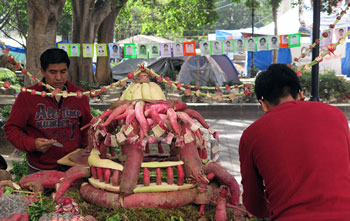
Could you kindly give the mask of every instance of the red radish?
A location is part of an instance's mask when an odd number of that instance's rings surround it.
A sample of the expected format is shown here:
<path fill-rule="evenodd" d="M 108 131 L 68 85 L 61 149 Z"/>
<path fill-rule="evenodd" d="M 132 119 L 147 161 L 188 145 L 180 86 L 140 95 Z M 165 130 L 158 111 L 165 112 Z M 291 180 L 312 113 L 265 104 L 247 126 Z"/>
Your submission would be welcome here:
<path fill-rule="evenodd" d="M 170 107 L 170 105 L 164 104 L 155 104 L 151 106 L 148 108 L 155 110 L 157 113 L 162 114 L 166 113 L 167 111 Z"/>
<path fill-rule="evenodd" d="M 175 208 L 187 205 L 194 202 L 197 192 L 195 188 L 177 191 L 164 192 L 158 193 L 142 193 L 132 194 L 123 198 L 123 205 L 121 202 L 121 198 L 118 194 L 94 188 L 89 184 L 85 184 L 81 186 L 80 191 L 82 197 L 91 203 L 99 205 L 105 208 Z"/>
<path fill-rule="evenodd" d="M 161 185 L 162 181 L 161 180 L 161 170 L 158 166 L 156 169 L 156 185 Z"/>
<path fill-rule="evenodd" d="M 167 169 L 167 183 L 170 185 L 174 184 L 173 183 L 173 171 L 172 167 L 169 166 Z"/>
<path fill-rule="evenodd" d="M 115 186 L 119 186 L 119 182 L 120 172 L 119 170 L 114 170 L 113 174 L 112 175 L 111 182 L 112 180 L 112 185 Z"/>
<path fill-rule="evenodd" d="M 137 183 L 140 170 L 143 158 L 143 154 L 141 149 L 137 143 L 137 145 L 133 144 L 125 144 L 123 145 L 126 151 L 126 161 L 124 166 L 123 173 L 120 185 L 120 190 L 122 195 L 128 195 L 133 193 L 134 188 L 135 188 Z"/>
<path fill-rule="evenodd" d="M 210 127 L 207 123 L 203 118 L 200 113 L 192 109 L 186 109 L 182 111 L 186 113 L 191 117 L 194 118 L 205 128 L 208 129 Z"/>
<path fill-rule="evenodd" d="M 126 126 L 130 125 L 130 124 L 135 118 L 135 111 L 134 109 L 130 109 L 128 112 L 128 114 L 126 118 L 125 124 Z"/>
<path fill-rule="evenodd" d="M 150 128 L 144 115 L 144 104 L 146 104 L 142 101 L 138 101 L 135 106 L 135 110 L 136 118 L 140 124 L 141 130 L 143 133 L 143 134 L 142 138 L 140 135 L 140 140 L 143 140 L 143 136 L 148 135 L 147 134 L 147 133 L 150 129 Z"/>
<path fill-rule="evenodd" d="M 91 172 L 93 178 L 98 179 L 97 171 L 96 167 L 92 166 L 90 166 Z"/>
<path fill-rule="evenodd" d="M 148 168 L 144 167 L 143 170 L 143 182 L 144 186 L 149 186 L 150 184 L 150 174 Z"/>
<path fill-rule="evenodd" d="M 109 184 L 110 183 L 111 169 L 107 168 L 105 168 L 104 171 L 104 180 L 106 184 Z"/>
<path fill-rule="evenodd" d="M 114 109 L 105 122 L 100 125 L 103 127 L 104 127 L 110 124 L 115 118 L 121 114 L 123 114 L 126 110 L 129 105 L 127 102 L 126 104 L 124 104 L 120 106 L 115 109 Z"/>
<path fill-rule="evenodd" d="M 204 172 L 207 174 L 213 173 L 215 176 L 215 178 L 225 185 L 230 189 L 231 198 L 230 200 L 230 204 L 237 206 L 239 203 L 239 198 L 241 193 L 240 190 L 239 186 L 236 180 L 233 175 L 232 175 L 225 169 L 218 164 L 213 162 L 211 162 L 204 167 Z"/>
<path fill-rule="evenodd" d="M 103 168 L 99 168 L 98 166 L 97 170 L 97 174 L 100 181 L 101 182 L 105 181 L 104 180 L 104 176 L 102 175 L 104 175 L 103 170 Z"/>
<path fill-rule="evenodd" d="M 228 188 L 225 186 L 221 186 L 220 189 L 221 189 L 220 194 L 217 200 L 216 212 L 215 213 L 214 219 L 217 221 L 226 221 L 227 219 L 226 203 L 226 199 L 228 191 Z"/>
<path fill-rule="evenodd" d="M 177 185 L 182 186 L 184 183 L 184 172 L 182 166 L 183 165 L 177 165 L 178 179 L 178 181 Z"/>
<path fill-rule="evenodd" d="M 179 126 L 177 120 L 177 115 L 175 111 L 171 108 L 170 107 L 167 111 L 167 115 L 169 119 L 171 125 L 173 129 L 176 134 L 176 135 L 180 135 L 180 131 Z"/>
<path fill-rule="evenodd" d="M 55 199 L 56 201 L 60 199 L 75 180 L 77 180 L 81 178 L 86 178 L 91 176 L 90 170 L 88 167 L 82 166 L 75 166 L 69 169 L 65 172 L 65 176 L 63 180 L 60 184 L 59 187 L 56 192 Z"/>
<path fill-rule="evenodd" d="M 158 141 L 158 151 L 160 154 L 164 153 L 164 151 L 162 147 L 161 141 Z"/>
<path fill-rule="evenodd" d="M 55 185 L 61 181 L 59 180 L 65 176 L 65 173 L 60 171 L 50 170 L 43 170 L 45 171 L 40 171 L 33 174 L 32 174 L 22 177 L 20 181 L 19 182 L 20 186 L 24 186 L 27 183 L 37 182 L 41 184 L 44 188 L 55 188 Z"/>
<path fill-rule="evenodd" d="M 152 117 L 153 121 L 157 123 L 162 129 L 166 131 L 167 129 L 158 113 L 154 110 L 153 109 L 149 109 L 148 111 L 150 116 Z"/>

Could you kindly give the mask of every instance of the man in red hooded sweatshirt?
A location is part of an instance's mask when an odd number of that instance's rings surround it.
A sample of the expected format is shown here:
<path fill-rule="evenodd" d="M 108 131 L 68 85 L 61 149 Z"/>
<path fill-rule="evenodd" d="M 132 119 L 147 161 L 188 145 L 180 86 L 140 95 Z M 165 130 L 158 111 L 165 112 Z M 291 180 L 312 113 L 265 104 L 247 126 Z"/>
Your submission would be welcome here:
<path fill-rule="evenodd" d="M 49 96 L 32 95 L 27 92 L 21 92 L 18 96 L 14 104 L 9 118 L 4 126 L 5 136 L 15 147 L 25 152 L 28 164 L 29 171 L 34 172 L 44 170 L 58 169 L 57 160 L 78 148 L 82 148 L 88 145 L 88 139 L 87 130 L 81 131 L 80 128 L 89 123 L 92 118 L 89 103 L 88 97 L 84 96 L 80 98 L 76 96 L 71 96 L 64 98 L 60 96 L 53 97 Z M 42 84 L 44 83 L 62 91 L 72 92 L 83 91 L 83 89 L 73 84 L 67 80 L 70 61 L 66 52 L 61 49 L 53 48 L 45 51 L 40 57 L 41 67 L 41 72 L 43 76 L 42 81 L 29 88 L 36 91 L 42 91 L 51 92 Z"/>

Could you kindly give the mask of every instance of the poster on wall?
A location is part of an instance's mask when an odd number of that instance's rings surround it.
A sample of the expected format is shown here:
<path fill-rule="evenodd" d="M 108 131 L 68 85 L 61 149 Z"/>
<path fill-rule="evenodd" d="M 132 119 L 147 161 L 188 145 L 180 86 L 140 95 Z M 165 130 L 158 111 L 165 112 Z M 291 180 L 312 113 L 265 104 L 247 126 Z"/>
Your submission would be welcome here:
<path fill-rule="evenodd" d="M 174 57 L 183 56 L 184 56 L 183 45 L 182 43 L 172 43 L 173 55 Z"/>
<path fill-rule="evenodd" d="M 69 57 L 80 57 L 80 44 L 75 43 L 71 43 L 70 45 L 69 43 L 69 54 L 68 52 Z"/>
<path fill-rule="evenodd" d="M 265 36 L 261 37 L 257 37 L 257 50 L 260 51 L 268 50 L 268 48 L 267 37 Z"/>
<path fill-rule="evenodd" d="M 144 59 L 148 58 L 147 47 L 148 49 L 147 44 L 137 44 L 137 58 L 144 58 Z"/>
<path fill-rule="evenodd" d="M 133 58 L 137 57 L 134 55 L 136 54 L 135 51 L 135 44 L 133 43 L 126 43 L 128 44 L 124 44 L 124 57 L 127 58 Z"/>
<path fill-rule="evenodd" d="M 171 57 L 171 45 L 168 43 L 162 43 L 161 45 L 160 43 L 161 57 Z"/>
<path fill-rule="evenodd" d="M 210 55 L 210 42 L 208 41 L 200 41 L 200 49 L 202 57 L 204 55 Z"/>
<path fill-rule="evenodd" d="M 83 57 L 90 58 L 94 56 L 93 44 L 83 44 Z"/>
<path fill-rule="evenodd" d="M 120 59 L 121 57 L 121 49 L 120 45 L 119 45 L 115 43 L 110 43 L 109 46 L 109 50 L 110 58 Z"/>
<path fill-rule="evenodd" d="M 96 53 L 97 57 L 104 57 L 108 56 L 107 49 L 107 48 L 106 44 L 96 44 Z"/>
<path fill-rule="evenodd" d="M 222 49 L 222 42 L 218 40 L 214 41 L 209 42 L 211 43 L 211 48 L 210 46 L 211 52 L 211 54 L 214 55 L 218 55 L 222 54 L 223 50 Z"/>
<path fill-rule="evenodd" d="M 68 44 L 66 43 L 60 43 L 56 45 L 58 46 L 57 47 L 67 52 L 68 53 L 69 52 L 68 48 Z"/>
<path fill-rule="evenodd" d="M 277 36 L 270 36 L 269 38 L 269 42 L 268 49 L 271 50 L 275 50 L 279 49 L 280 44 L 279 41 L 279 37 Z"/>
<path fill-rule="evenodd" d="M 223 43 L 223 52 L 226 54 L 234 52 L 234 45 L 233 40 L 224 40 Z"/>
<path fill-rule="evenodd" d="M 196 56 L 196 49 L 195 42 L 193 41 L 189 42 L 185 42 L 183 43 L 184 49 L 184 55 L 187 56 Z"/>
<path fill-rule="evenodd" d="M 256 50 L 255 39 L 252 37 L 248 38 L 245 38 L 245 47 L 247 51 L 254 51 Z"/>

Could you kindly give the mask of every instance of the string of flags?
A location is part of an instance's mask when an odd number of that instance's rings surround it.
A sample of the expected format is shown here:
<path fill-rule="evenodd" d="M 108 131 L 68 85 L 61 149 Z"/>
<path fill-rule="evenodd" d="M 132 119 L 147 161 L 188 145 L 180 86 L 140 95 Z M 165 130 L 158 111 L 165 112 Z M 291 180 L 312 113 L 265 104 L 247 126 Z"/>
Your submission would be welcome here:
<path fill-rule="evenodd" d="M 283 35 L 264 36 L 243 38 L 236 39 L 218 40 L 210 41 L 208 40 L 200 41 L 197 45 L 195 41 L 168 43 L 139 44 L 133 43 L 128 43 L 124 44 L 124 47 L 116 43 L 107 43 L 89 44 L 85 43 L 81 44 L 77 43 L 59 43 L 57 46 L 67 52 L 70 57 L 80 57 L 81 55 L 85 58 L 91 58 L 95 56 L 100 57 L 108 57 L 116 59 L 127 58 L 141 58 L 146 59 L 150 58 L 167 57 L 192 56 L 197 55 L 196 50 L 196 45 L 199 46 L 201 55 L 216 55 L 248 51 L 252 51 L 275 50 L 281 48 L 287 48 L 300 47 L 300 33 L 295 34 Z"/>

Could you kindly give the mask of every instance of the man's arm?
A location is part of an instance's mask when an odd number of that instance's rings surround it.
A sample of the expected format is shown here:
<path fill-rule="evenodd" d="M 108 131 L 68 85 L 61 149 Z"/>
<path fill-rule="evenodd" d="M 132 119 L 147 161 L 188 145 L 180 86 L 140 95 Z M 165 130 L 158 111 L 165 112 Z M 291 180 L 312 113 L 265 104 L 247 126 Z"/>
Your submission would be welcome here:
<path fill-rule="evenodd" d="M 35 138 L 28 136 L 25 132 L 27 125 L 29 115 L 28 111 L 26 107 L 26 101 L 23 94 L 20 93 L 15 101 L 10 115 L 4 126 L 4 130 L 7 141 L 8 140 L 17 148 L 25 152 L 30 151 L 36 151 Z"/>
<path fill-rule="evenodd" d="M 269 217 L 268 209 L 267 208 L 267 204 L 264 195 L 264 189 L 263 180 L 259 173 L 258 173 L 257 169 L 254 165 L 252 156 L 251 151 L 245 146 L 244 137 L 244 132 L 240 141 L 239 150 L 240 164 L 242 180 L 241 182 L 243 186 L 243 203 L 247 210 L 255 216 L 259 218 L 265 218 Z"/>

